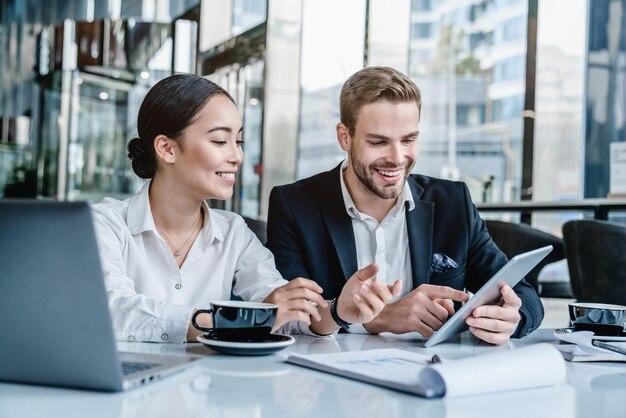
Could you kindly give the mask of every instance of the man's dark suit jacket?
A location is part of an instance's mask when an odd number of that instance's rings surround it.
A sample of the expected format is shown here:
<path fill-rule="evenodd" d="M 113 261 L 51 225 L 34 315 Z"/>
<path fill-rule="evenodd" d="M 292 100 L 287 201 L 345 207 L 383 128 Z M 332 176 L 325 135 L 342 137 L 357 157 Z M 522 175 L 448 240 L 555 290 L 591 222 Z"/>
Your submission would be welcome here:
<path fill-rule="evenodd" d="M 275 256 L 277 268 L 286 280 L 302 277 L 314 280 L 324 289 L 323 296 L 327 299 L 337 298 L 346 280 L 357 270 L 357 258 L 352 220 L 347 213 L 341 192 L 340 165 L 334 169 L 288 185 L 275 187 L 271 193 L 269 204 L 267 246 Z M 448 286 L 457 289 L 475 292 L 507 262 L 507 258 L 492 240 L 470 197 L 468 189 L 463 183 L 448 181 L 420 175 L 410 175 L 407 181 L 416 204 L 413 210 L 406 210 L 413 288 L 425 283 Z M 522 318 L 515 337 L 521 337 L 537 328 L 543 317 L 543 306 L 535 290 L 524 280 L 513 288 L 523 303 L 520 312 Z M 439 273 L 430 273 L 432 255 L 441 252 L 454 260 L 460 267 Z"/>

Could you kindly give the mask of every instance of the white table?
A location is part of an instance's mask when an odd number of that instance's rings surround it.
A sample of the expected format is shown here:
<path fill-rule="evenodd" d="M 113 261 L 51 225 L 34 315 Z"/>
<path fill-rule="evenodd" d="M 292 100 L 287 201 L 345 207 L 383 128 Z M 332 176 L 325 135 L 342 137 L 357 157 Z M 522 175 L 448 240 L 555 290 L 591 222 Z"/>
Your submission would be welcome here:
<path fill-rule="evenodd" d="M 466 333 L 455 341 L 424 350 L 421 343 L 409 336 L 369 336 L 341 334 L 336 339 L 299 336 L 295 344 L 275 355 L 259 357 L 236 357 L 217 354 L 198 344 L 179 345 L 167 344 L 121 343 L 120 348 L 127 351 L 169 353 L 176 355 L 202 356 L 190 369 L 157 383 L 124 393 L 115 394 L 23 385 L 0 383 L 0 418 L 11 417 L 130 417 L 313 417 L 318 418 L 335 417 L 505 417 L 626 417 L 626 364 L 567 364 L 568 373 L 567 384 L 561 386 L 464 398 L 429 400 L 283 363 L 289 352 L 312 353 L 393 347 L 440 355 L 445 358 L 456 358 L 483 352 L 508 348 L 484 345 Z M 553 341 L 552 330 L 542 329 L 521 340 L 514 340 L 510 345 L 518 346 L 541 341 Z"/>

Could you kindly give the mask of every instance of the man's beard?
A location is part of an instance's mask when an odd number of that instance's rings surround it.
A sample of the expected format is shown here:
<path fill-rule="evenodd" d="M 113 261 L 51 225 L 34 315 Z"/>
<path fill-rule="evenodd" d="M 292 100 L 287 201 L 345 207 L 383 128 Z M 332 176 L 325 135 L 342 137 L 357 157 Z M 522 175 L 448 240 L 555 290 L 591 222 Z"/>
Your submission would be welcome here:
<path fill-rule="evenodd" d="M 404 185 L 408 176 L 410 173 L 410 169 L 413 165 L 413 162 L 409 160 L 406 164 L 403 165 L 404 174 L 399 186 L 396 184 L 380 187 L 374 182 L 375 169 L 384 169 L 388 168 L 396 171 L 399 167 L 389 167 L 379 166 L 374 163 L 367 167 L 358 160 L 355 155 L 354 150 L 350 154 L 350 158 L 353 169 L 357 177 L 366 188 L 372 193 L 382 199 L 395 199 L 402 193 Z"/>

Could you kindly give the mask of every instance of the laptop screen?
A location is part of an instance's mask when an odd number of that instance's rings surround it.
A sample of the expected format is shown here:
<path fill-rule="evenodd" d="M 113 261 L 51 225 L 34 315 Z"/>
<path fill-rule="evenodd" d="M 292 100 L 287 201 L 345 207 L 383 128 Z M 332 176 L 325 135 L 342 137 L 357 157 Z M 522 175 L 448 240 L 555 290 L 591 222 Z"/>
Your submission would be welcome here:
<path fill-rule="evenodd" d="M 113 390 L 120 390 L 122 382 L 95 234 L 89 206 L 83 202 L 62 202 L 27 200 L 0 200 L 0 256 L 2 261 L 0 285 L 0 316 L 3 322 L 3 335 L 0 341 L 0 380 Z"/>

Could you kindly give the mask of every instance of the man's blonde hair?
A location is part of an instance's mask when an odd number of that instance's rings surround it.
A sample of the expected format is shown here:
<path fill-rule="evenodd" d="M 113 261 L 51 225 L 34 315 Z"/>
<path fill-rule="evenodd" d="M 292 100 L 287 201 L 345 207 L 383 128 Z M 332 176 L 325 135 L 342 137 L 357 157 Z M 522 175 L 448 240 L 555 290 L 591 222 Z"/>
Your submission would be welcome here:
<path fill-rule="evenodd" d="M 421 94 L 419 88 L 406 76 L 400 72 L 390 67 L 367 67 L 353 74 L 343 85 L 340 96 L 340 121 L 348 128 L 350 135 L 354 134 L 358 112 L 365 105 L 382 100 L 386 100 L 394 103 L 415 102 L 421 113 Z"/>

